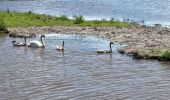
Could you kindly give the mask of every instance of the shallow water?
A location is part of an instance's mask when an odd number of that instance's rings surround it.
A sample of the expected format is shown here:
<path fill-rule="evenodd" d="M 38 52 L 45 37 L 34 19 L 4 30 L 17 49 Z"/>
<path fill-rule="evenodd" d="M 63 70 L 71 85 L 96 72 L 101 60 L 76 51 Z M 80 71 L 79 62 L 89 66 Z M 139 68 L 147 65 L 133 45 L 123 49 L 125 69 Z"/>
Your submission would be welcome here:
<path fill-rule="evenodd" d="M 81 15 L 85 16 L 86 19 L 101 19 L 103 18 L 108 19 L 112 18 L 123 19 L 129 19 L 139 21 L 144 20 L 146 25 L 147 24 L 153 24 L 157 23 L 166 25 L 170 25 L 170 0 L 0 0 L 0 10 L 8 10 L 6 9 L 17 11 L 34 11 L 32 12 L 47 14 L 60 16 L 61 15 L 66 15 L 70 17 L 74 16 L 75 15 Z"/>
<path fill-rule="evenodd" d="M 23 41 L 22 39 L 15 39 L 4 36 L 0 36 L 0 96 L 1 100 L 23 100 L 27 99 L 36 100 L 79 100 L 114 100 L 112 99 L 120 100 L 124 99 L 137 100 L 150 100 L 155 99 L 166 100 L 170 98 L 170 65 L 167 63 L 160 62 L 153 60 L 134 60 L 131 58 L 117 53 L 116 50 L 121 45 L 115 44 L 113 46 L 113 54 L 98 55 L 95 51 L 105 48 L 107 49 L 109 41 L 91 36 L 83 36 L 71 34 L 66 35 L 62 34 L 47 34 L 45 39 L 46 45 L 45 49 L 34 49 L 22 47 L 13 47 L 11 43 L 12 40 Z M 63 52 L 56 51 L 55 48 L 56 44 L 61 45 L 63 40 L 65 41 L 65 51 Z M 27 40 L 29 41 L 33 39 Z"/>

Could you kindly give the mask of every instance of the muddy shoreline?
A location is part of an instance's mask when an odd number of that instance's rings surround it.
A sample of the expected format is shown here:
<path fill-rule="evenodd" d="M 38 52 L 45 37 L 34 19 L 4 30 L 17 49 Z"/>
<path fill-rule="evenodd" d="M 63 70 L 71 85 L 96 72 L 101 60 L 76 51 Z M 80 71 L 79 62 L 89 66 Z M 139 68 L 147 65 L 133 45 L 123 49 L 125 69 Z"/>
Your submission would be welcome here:
<path fill-rule="evenodd" d="M 137 27 L 129 28 L 109 27 L 85 27 L 65 26 L 56 26 L 52 27 L 48 26 L 43 26 L 45 27 L 39 27 L 19 28 L 10 28 L 8 29 L 10 34 L 17 34 L 23 36 L 28 36 L 36 34 L 40 34 L 57 33 L 72 33 L 77 34 L 94 35 L 105 38 L 110 39 L 110 40 L 115 42 L 124 43 L 128 45 L 128 47 L 122 48 L 119 49 L 118 52 L 124 54 L 132 55 L 134 58 L 141 59 L 153 59 L 164 60 L 160 58 L 160 56 L 161 52 L 169 49 L 170 47 L 170 28 L 162 27 Z"/>

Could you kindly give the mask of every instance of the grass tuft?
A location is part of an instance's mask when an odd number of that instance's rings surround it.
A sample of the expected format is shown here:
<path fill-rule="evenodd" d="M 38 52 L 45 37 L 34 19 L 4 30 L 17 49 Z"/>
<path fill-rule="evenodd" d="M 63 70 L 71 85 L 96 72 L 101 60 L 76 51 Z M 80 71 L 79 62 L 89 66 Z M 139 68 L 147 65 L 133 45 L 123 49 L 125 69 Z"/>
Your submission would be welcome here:
<path fill-rule="evenodd" d="M 84 22 L 84 19 L 82 15 L 78 16 L 73 16 L 73 18 L 75 18 L 74 24 L 80 24 Z"/>
<path fill-rule="evenodd" d="M 170 50 L 167 50 L 161 53 L 161 58 L 164 59 L 170 59 Z"/>
<path fill-rule="evenodd" d="M 7 28 L 4 22 L 4 17 L 2 16 L 0 16 L 0 31 L 7 31 Z"/>
<path fill-rule="evenodd" d="M 32 14 L 32 11 L 28 11 L 28 14 Z"/>
<path fill-rule="evenodd" d="M 58 18 L 61 20 L 68 20 L 68 17 L 66 15 L 62 15 Z"/>

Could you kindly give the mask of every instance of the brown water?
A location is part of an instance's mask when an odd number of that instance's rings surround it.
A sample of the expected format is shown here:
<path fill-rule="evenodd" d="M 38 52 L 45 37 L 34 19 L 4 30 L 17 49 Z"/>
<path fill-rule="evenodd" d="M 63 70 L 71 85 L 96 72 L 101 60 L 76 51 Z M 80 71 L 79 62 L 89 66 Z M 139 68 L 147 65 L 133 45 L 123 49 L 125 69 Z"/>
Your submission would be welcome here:
<path fill-rule="evenodd" d="M 72 35 L 54 34 L 46 34 L 46 45 L 45 49 L 34 49 L 22 47 L 17 48 L 12 46 L 11 42 L 12 40 L 23 41 L 20 39 L 12 39 L 6 36 L 1 36 L 0 39 L 0 97 L 1 100 L 57 100 L 118 100 L 126 99 L 131 100 L 154 100 L 152 99 L 166 100 L 170 98 L 170 68 L 169 64 L 164 63 L 152 60 L 134 60 L 131 58 L 117 53 L 116 49 L 121 46 L 117 44 L 113 45 L 113 54 L 98 55 L 95 51 L 100 49 L 107 48 L 109 41 L 88 36 L 82 36 L 71 34 Z M 65 52 L 60 52 L 55 50 L 55 44 L 61 44 L 64 39 L 65 43 Z"/>

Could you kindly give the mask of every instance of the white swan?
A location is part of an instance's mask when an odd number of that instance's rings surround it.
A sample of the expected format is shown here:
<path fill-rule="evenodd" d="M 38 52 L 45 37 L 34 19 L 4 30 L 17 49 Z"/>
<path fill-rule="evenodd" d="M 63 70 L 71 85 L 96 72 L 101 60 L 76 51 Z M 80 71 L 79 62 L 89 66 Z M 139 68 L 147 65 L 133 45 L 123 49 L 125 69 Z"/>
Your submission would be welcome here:
<path fill-rule="evenodd" d="M 103 54 L 108 53 L 112 53 L 112 49 L 111 45 L 115 43 L 111 42 L 110 43 L 110 50 L 100 50 L 96 52 L 99 54 Z"/>
<path fill-rule="evenodd" d="M 56 49 L 57 50 L 64 51 L 64 40 L 62 46 L 58 46 L 57 44 Z"/>
<path fill-rule="evenodd" d="M 43 39 L 43 36 L 45 39 L 45 35 L 41 35 L 40 37 L 40 41 L 35 40 L 31 41 L 27 44 L 29 46 L 27 47 L 38 48 L 44 48 L 45 47 Z"/>

